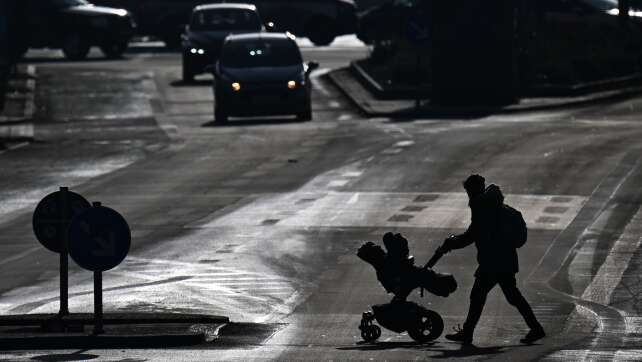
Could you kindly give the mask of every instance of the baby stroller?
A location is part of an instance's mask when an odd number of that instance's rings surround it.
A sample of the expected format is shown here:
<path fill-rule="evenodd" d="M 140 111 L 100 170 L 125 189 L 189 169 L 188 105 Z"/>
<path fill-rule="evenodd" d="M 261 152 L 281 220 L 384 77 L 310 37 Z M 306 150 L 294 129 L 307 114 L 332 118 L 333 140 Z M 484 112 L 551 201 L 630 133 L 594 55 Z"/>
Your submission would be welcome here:
<path fill-rule="evenodd" d="M 361 246 L 357 252 L 357 256 L 372 265 L 375 269 L 377 277 L 388 293 L 392 293 L 394 297 L 390 303 L 372 306 L 372 311 L 364 312 L 359 328 L 364 341 L 371 342 L 379 338 L 381 334 L 381 328 L 374 324 L 375 319 L 382 327 L 398 333 L 408 332 L 409 336 L 417 342 L 424 343 L 437 339 L 443 331 L 444 325 L 442 317 L 436 312 L 410 301 L 405 300 L 414 289 L 421 288 L 422 298 L 424 289 L 438 296 L 446 297 L 457 289 L 457 283 L 452 275 L 434 272 L 432 268 L 444 253 L 439 249 L 424 267 L 415 266 L 413 257 L 409 256 L 408 241 L 400 234 L 385 233 L 383 240 L 387 253 L 379 245 L 369 242 Z"/>

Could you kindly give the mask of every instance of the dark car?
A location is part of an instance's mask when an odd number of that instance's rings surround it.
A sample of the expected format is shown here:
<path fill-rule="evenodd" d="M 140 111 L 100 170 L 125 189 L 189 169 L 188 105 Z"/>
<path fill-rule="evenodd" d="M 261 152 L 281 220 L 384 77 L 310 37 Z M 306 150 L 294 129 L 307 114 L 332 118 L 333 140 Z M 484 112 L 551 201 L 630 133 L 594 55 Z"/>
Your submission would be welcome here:
<path fill-rule="evenodd" d="M 256 5 L 264 21 L 274 23 L 280 31 L 288 31 L 298 36 L 309 37 L 312 42 L 317 45 L 328 45 L 339 35 L 354 33 L 356 26 L 356 4 L 351 0 L 210 0 L 94 0 L 100 4 L 121 7 L 129 10 L 135 15 L 141 35 L 149 35 L 158 37 L 171 47 L 180 47 L 180 35 L 188 22 L 193 8 L 204 3 L 248 3 Z"/>
<path fill-rule="evenodd" d="M 641 13 L 635 9 L 630 12 L 630 27 L 625 30 L 621 25 L 618 16 L 618 2 L 614 0 L 543 0 L 536 3 L 538 15 L 537 35 L 534 43 L 533 52 L 529 57 L 542 72 L 554 79 L 583 79 L 598 78 L 616 73 L 639 62 L 642 48 L 642 22 Z"/>
<path fill-rule="evenodd" d="M 405 36 L 405 31 L 407 24 L 409 18 L 419 12 L 425 13 L 429 4 L 429 0 L 390 0 L 378 5 L 372 7 L 358 14 L 358 22 L 356 34 L 359 39 L 367 44 L 379 45 L 388 42 L 393 41 L 401 37 Z"/>
<path fill-rule="evenodd" d="M 193 11 L 190 23 L 186 28 L 183 38 L 182 50 L 183 54 L 183 65 L 182 70 L 183 80 L 187 82 L 193 80 L 194 76 L 205 72 L 205 67 L 218 59 L 221 47 L 226 36 L 230 34 L 259 32 L 264 30 L 262 22 L 255 6 L 246 4 L 209 4 L 196 7 Z"/>
<path fill-rule="evenodd" d="M 229 116 L 250 116 L 295 114 L 299 120 L 308 120 L 312 119 L 310 73 L 319 65 L 313 62 L 304 63 L 298 46 L 293 36 L 289 34 L 265 33 L 250 33 L 252 34 L 231 35 L 227 37 L 222 48 L 220 60 L 216 64 L 214 72 L 215 80 L 214 90 L 215 94 L 215 122 L 226 122 Z"/>
<path fill-rule="evenodd" d="M 68 59 L 77 60 L 84 59 L 92 46 L 99 46 L 103 53 L 110 58 L 120 57 L 127 48 L 130 39 L 135 31 L 135 23 L 127 10 L 96 6 L 84 0 L 27 0 L 22 4 L 23 8 L 22 14 L 24 20 L 22 37 L 25 45 L 24 52 L 29 48 L 60 48 Z"/>

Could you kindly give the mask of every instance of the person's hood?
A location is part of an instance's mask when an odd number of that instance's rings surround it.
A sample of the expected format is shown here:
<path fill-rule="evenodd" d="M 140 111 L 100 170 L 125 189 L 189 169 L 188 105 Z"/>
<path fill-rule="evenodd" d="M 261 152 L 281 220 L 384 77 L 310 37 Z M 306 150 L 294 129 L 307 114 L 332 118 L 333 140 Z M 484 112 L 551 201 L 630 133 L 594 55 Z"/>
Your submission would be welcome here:
<path fill-rule="evenodd" d="M 120 9 L 100 6 L 96 6 L 91 4 L 81 5 L 69 7 L 64 9 L 63 11 L 70 14 L 78 14 L 92 16 L 104 16 L 106 15 L 111 16 L 115 16 L 124 17 L 129 15 L 128 11 L 124 9 Z"/>
<path fill-rule="evenodd" d="M 290 80 L 297 80 L 303 72 L 303 65 L 300 64 L 290 66 L 270 67 L 233 68 L 222 66 L 219 69 L 221 76 L 235 82 L 250 82 L 254 83 L 265 82 L 274 82 L 281 81 L 286 82 Z"/>
<path fill-rule="evenodd" d="M 469 206 L 473 207 L 479 204 L 483 204 L 489 206 L 498 206 L 503 205 L 504 197 L 499 187 L 495 184 L 491 184 L 486 188 L 484 192 L 476 196 L 469 201 Z"/>

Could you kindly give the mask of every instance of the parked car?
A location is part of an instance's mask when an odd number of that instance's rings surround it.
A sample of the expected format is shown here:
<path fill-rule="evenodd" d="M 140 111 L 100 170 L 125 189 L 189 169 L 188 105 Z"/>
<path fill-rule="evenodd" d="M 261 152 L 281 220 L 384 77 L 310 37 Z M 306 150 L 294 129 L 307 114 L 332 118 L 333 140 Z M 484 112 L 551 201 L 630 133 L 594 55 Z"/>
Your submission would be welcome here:
<path fill-rule="evenodd" d="M 292 35 L 280 33 L 251 33 L 249 34 L 231 35 L 226 38 L 221 51 L 221 56 L 214 69 L 215 117 L 216 122 L 223 123 L 227 121 L 229 116 L 251 116 L 295 114 L 299 120 L 312 120 L 310 74 L 319 64 L 312 62 L 304 64 L 299 47 Z"/>
<path fill-rule="evenodd" d="M 26 0 L 24 4 L 24 26 L 25 32 L 22 36 L 25 46 L 22 51 L 26 52 L 27 48 L 61 48 L 67 58 L 73 60 L 84 59 L 92 46 L 99 46 L 103 53 L 110 58 L 116 58 L 121 56 L 127 48 L 129 41 L 135 30 L 135 23 L 128 10 L 96 6 L 84 0 Z"/>
<path fill-rule="evenodd" d="M 230 34 L 258 32 L 265 30 L 255 6 L 247 4 L 209 4 L 197 6 L 193 11 L 190 23 L 183 34 L 182 55 L 182 77 L 185 82 L 193 81 L 194 76 L 205 72 L 205 67 L 218 59 L 221 47 L 226 36 Z"/>
<path fill-rule="evenodd" d="M 377 45 L 392 41 L 404 35 L 404 28 L 406 27 L 407 19 L 415 12 L 419 11 L 418 6 L 419 0 L 389 0 L 384 3 L 370 8 L 358 14 L 358 22 L 356 34 L 359 39 L 367 44 Z"/>
<path fill-rule="evenodd" d="M 627 72 L 626 68 L 639 65 L 642 54 L 642 13 L 636 10 L 630 12 L 631 26 L 625 29 L 621 26 L 618 16 L 618 3 L 614 0 L 543 0 L 537 2 L 538 22 L 535 49 L 530 57 L 543 72 L 550 78 L 562 80 L 578 79 L 587 80 L 612 76 L 621 71 Z"/>
<path fill-rule="evenodd" d="M 248 3 L 256 5 L 264 21 L 274 23 L 280 31 L 288 31 L 298 36 L 309 37 L 314 44 L 321 45 L 330 44 L 337 35 L 354 33 L 356 29 L 356 6 L 353 0 L 294 0 L 290 1 L 282 0 L 178 0 L 93 0 L 100 4 L 121 7 L 129 10 L 135 15 L 141 35 L 155 36 L 161 39 L 171 47 L 179 47 L 181 43 L 180 36 L 185 26 L 189 21 L 192 10 L 195 6 L 205 3 Z"/>

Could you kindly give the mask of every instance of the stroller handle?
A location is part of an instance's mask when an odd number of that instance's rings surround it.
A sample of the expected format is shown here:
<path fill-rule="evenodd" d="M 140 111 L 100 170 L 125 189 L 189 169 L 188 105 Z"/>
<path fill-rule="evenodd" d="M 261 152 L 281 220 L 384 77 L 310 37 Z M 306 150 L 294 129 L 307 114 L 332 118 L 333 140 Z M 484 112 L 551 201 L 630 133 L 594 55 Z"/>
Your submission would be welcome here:
<path fill-rule="evenodd" d="M 429 268 L 433 268 L 436 263 L 440 260 L 442 256 L 446 254 L 446 252 L 442 249 L 441 245 L 435 252 L 428 262 L 424 265 L 423 269 Z"/>

